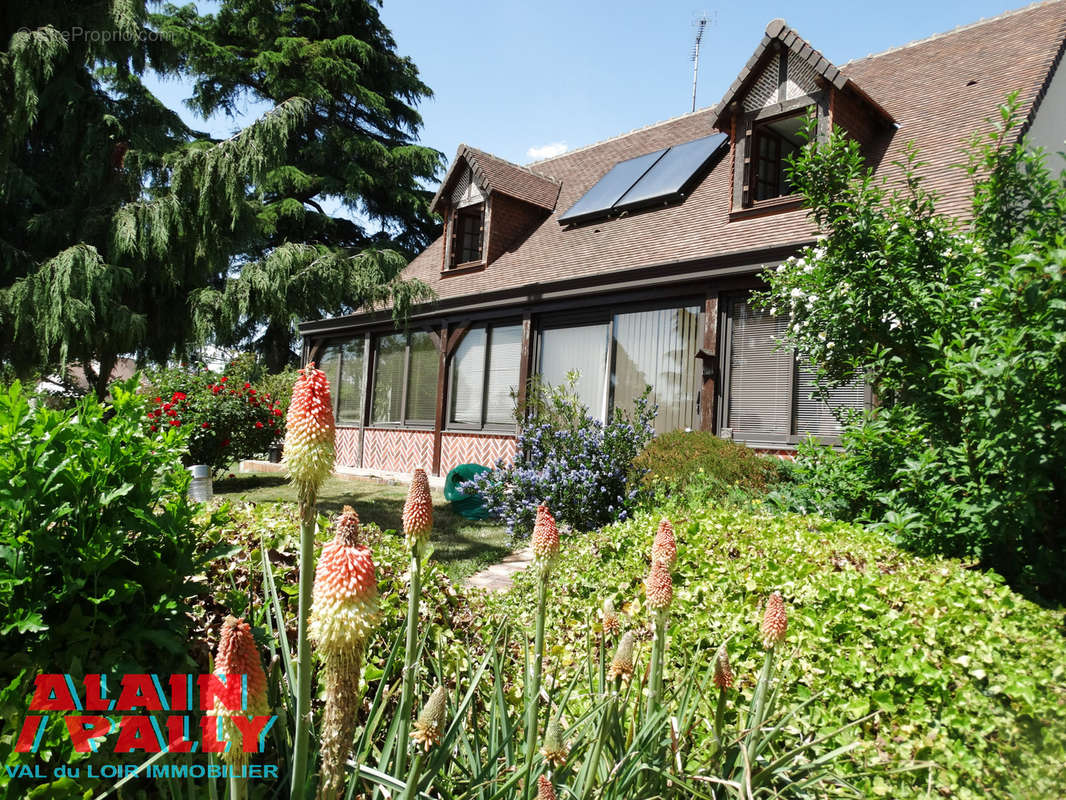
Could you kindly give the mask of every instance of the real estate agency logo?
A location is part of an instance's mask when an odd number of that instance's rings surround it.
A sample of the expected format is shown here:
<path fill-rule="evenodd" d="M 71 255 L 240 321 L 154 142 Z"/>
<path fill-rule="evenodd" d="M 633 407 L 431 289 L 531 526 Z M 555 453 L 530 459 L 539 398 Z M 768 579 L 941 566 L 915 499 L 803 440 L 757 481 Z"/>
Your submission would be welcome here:
<path fill-rule="evenodd" d="M 117 698 L 109 695 L 107 674 L 88 674 L 83 680 L 84 693 L 79 693 L 70 674 L 43 674 L 36 677 L 27 717 L 23 720 L 14 749 L 18 753 L 36 754 L 42 743 L 51 718 L 61 715 L 72 746 L 77 753 L 150 754 L 227 754 L 235 745 L 248 755 L 265 751 L 266 736 L 277 720 L 277 715 L 248 714 L 248 675 L 229 674 L 171 674 L 164 681 L 156 674 L 125 674 L 120 677 Z M 192 777 L 277 777 L 277 765 L 244 763 L 237 767 L 195 764 L 182 766 L 180 775 Z M 117 777 L 136 773 L 144 766 L 144 774 L 150 777 L 173 776 L 175 765 L 106 764 L 87 766 L 87 777 Z M 7 767 L 8 777 L 45 778 L 39 768 L 27 764 Z M 78 777 L 75 767 L 58 767 L 54 774 Z M 112 734 L 117 734 L 108 748 L 100 749 Z M 228 728 L 240 736 L 223 732 Z"/>

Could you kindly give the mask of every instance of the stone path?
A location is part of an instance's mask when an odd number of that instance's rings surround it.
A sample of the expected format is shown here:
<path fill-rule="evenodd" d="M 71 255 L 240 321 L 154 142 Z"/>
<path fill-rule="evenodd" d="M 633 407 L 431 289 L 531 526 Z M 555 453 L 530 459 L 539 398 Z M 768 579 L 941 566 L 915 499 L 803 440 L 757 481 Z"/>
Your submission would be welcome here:
<path fill-rule="evenodd" d="M 481 588 L 491 591 L 504 591 L 510 588 L 514 575 L 528 567 L 533 562 L 533 552 L 531 547 L 526 547 L 512 553 L 499 562 L 469 577 L 465 582 L 468 587 Z"/>

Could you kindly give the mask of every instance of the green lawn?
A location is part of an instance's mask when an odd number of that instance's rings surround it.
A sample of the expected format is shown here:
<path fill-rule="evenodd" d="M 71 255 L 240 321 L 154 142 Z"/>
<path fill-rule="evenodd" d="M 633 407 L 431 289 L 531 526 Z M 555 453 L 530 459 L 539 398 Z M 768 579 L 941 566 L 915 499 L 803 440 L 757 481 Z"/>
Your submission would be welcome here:
<path fill-rule="evenodd" d="M 505 529 L 502 525 L 491 521 L 470 521 L 453 512 L 440 491 L 433 490 L 434 505 L 433 556 L 453 580 L 459 580 L 503 558 L 511 549 Z M 331 478 L 324 483 L 320 491 L 318 505 L 321 512 L 335 515 L 346 505 L 353 505 L 363 523 L 375 523 L 385 530 L 400 530 L 402 510 L 408 488 L 406 484 L 388 485 L 366 480 Z M 214 492 L 219 498 L 256 502 L 275 502 L 296 503 L 296 493 L 286 478 L 275 474 L 243 474 L 214 482 Z"/>

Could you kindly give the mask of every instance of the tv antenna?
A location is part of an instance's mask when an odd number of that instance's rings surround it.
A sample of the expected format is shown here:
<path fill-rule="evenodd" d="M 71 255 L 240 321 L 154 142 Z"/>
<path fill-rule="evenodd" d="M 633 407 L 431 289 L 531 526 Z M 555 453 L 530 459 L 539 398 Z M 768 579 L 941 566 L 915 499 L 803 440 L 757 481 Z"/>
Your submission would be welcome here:
<path fill-rule="evenodd" d="M 693 63 L 693 70 L 692 93 L 691 111 L 695 111 L 700 49 L 703 35 L 710 20 L 705 13 L 694 20 L 693 25 L 696 28 L 696 32 L 691 54 L 691 59 Z"/>

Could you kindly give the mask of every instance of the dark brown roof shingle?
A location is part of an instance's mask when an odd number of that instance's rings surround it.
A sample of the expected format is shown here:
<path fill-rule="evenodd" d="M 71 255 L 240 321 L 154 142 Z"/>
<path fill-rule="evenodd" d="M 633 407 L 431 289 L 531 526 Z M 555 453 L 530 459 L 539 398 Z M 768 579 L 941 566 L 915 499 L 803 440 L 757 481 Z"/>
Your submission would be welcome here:
<path fill-rule="evenodd" d="M 457 167 L 464 163 L 469 165 L 480 188 L 486 191 L 499 192 L 548 210 L 553 210 L 560 188 L 558 181 L 553 178 L 536 172 L 529 168 L 518 165 L 462 143 L 450 169 L 433 200 L 431 207 L 436 211 L 446 188 L 450 184 Z"/>

